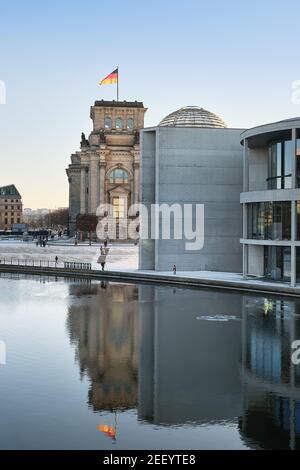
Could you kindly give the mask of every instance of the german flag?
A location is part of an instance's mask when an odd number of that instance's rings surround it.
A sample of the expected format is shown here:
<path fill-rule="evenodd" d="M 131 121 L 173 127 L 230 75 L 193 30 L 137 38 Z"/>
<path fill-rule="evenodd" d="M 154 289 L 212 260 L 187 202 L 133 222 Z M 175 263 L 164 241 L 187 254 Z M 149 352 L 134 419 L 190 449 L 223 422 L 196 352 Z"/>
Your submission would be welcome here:
<path fill-rule="evenodd" d="M 101 85 L 110 84 L 114 84 L 118 83 L 118 68 L 111 73 L 103 79 L 101 80 L 99 84 Z"/>

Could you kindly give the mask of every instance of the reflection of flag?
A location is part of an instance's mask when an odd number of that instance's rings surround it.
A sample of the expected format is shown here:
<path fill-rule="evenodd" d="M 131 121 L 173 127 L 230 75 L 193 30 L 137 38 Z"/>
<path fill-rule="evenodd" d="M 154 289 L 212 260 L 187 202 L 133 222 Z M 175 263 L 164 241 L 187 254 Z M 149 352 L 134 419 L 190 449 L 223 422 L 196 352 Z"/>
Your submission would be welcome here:
<path fill-rule="evenodd" d="M 113 426 L 102 425 L 98 425 L 97 428 L 98 430 L 102 432 L 109 437 L 113 439 L 116 439 L 116 428 Z"/>
<path fill-rule="evenodd" d="M 118 68 L 111 73 L 110 74 L 100 81 L 100 85 L 110 84 L 114 84 L 118 83 Z"/>

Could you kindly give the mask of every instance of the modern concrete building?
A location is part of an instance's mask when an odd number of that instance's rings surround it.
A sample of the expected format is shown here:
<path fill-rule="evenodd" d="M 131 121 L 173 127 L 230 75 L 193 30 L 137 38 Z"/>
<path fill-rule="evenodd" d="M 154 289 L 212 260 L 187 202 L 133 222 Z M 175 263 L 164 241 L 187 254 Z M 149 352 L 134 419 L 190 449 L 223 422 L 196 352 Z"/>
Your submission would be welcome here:
<path fill-rule="evenodd" d="M 144 115 L 146 111 L 142 102 L 96 101 L 91 108 L 90 116 L 93 121 L 93 130 L 87 140 L 82 133 L 81 142 L 81 150 L 71 155 L 71 163 L 66 170 L 69 182 L 69 226 L 70 234 L 73 235 L 76 229 L 76 217 L 80 214 L 96 214 L 96 210 L 99 205 L 108 203 L 113 207 L 111 215 L 119 219 L 127 218 L 127 209 L 129 205 L 139 202 L 139 186 L 140 154 L 139 131 L 144 125 Z"/>
<path fill-rule="evenodd" d="M 294 118 L 253 128 L 244 132 L 241 137 L 244 150 L 244 185 L 240 200 L 243 206 L 243 254 L 244 276 L 250 275 L 261 276 L 267 279 L 290 282 L 293 287 L 300 278 L 300 118 Z"/>
<path fill-rule="evenodd" d="M 7 185 L 9 186 L 0 187 L 0 230 L 11 230 L 14 224 L 23 224 L 22 208 L 23 208 L 21 195 L 20 194 L 15 186 L 16 185 Z"/>
<path fill-rule="evenodd" d="M 183 220 L 176 219 L 177 229 L 180 223 L 184 236 L 180 239 L 174 238 L 174 227 L 171 226 L 171 239 L 163 239 L 161 232 L 157 239 L 150 238 L 151 220 L 140 214 L 141 234 L 149 226 L 148 239 L 140 239 L 140 256 L 139 265 L 140 269 L 170 271 L 175 263 L 179 271 L 196 271 L 203 270 L 235 272 L 242 272 L 242 248 L 240 242 L 242 231 L 242 213 L 239 201 L 243 178 L 243 157 L 240 136 L 242 129 L 227 128 L 223 120 L 211 112 L 195 106 L 187 106 L 171 114 L 161 121 L 158 127 L 143 129 L 141 133 L 141 202 L 147 207 L 149 215 L 152 204 L 179 204 L 184 214 L 185 204 L 200 204 L 204 205 L 204 245 L 202 249 L 192 250 L 186 249 L 188 240 L 183 229 Z M 195 221 L 195 212 L 193 212 L 192 221 L 194 227 Z"/>

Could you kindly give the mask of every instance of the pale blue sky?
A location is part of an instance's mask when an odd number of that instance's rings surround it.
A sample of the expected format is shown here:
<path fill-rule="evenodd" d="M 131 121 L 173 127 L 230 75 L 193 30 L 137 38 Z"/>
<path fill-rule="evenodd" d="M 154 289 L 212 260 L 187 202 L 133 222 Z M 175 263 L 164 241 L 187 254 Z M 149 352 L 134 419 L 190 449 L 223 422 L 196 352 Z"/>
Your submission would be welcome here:
<path fill-rule="evenodd" d="M 300 106 L 291 103 L 291 83 L 300 78 L 300 64 L 298 51 L 300 7 L 299 0 L 253 0 L 246 2 L 239 0 L 184 0 L 122 0 L 59 0 L 46 1 L 28 0 L 0 0 L 0 80 L 5 82 L 7 91 L 6 105 L 0 105 L 0 147 L 1 169 L 0 186 L 15 183 L 23 196 L 25 207 L 49 207 L 66 206 L 68 202 L 68 186 L 65 171 L 71 153 L 78 150 L 81 130 L 88 134 L 91 128 L 88 109 L 95 99 L 115 99 L 115 86 L 98 86 L 98 81 L 119 65 L 120 71 L 120 99 L 143 101 L 148 110 L 146 117 L 146 126 L 155 125 L 168 113 L 185 105 L 199 105 L 219 114 L 231 127 L 249 127 L 263 123 L 300 115 Z"/>

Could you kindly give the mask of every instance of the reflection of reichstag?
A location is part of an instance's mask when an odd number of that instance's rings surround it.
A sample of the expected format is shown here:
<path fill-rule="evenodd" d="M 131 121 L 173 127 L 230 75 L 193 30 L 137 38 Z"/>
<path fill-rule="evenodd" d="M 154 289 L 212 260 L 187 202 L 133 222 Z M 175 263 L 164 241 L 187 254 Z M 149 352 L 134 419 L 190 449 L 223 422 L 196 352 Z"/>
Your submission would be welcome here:
<path fill-rule="evenodd" d="M 107 283 L 86 285 L 71 285 L 72 302 L 69 308 L 68 325 L 71 342 L 76 346 L 76 356 L 82 377 L 85 373 L 90 380 L 88 404 L 96 411 L 107 410 L 137 409 L 139 419 L 145 423 L 168 426 L 192 424 L 217 424 L 234 425 L 239 429 L 241 437 L 249 447 L 271 449 L 300 448 L 300 367 L 291 363 L 291 343 L 300 336 L 300 302 L 250 296 L 241 298 L 240 294 L 201 290 L 174 289 L 169 287 L 136 286 Z"/>
<path fill-rule="evenodd" d="M 90 378 L 91 384 L 89 392 L 89 403 L 95 411 L 109 409 L 123 409 L 135 407 L 137 402 L 138 332 L 137 290 L 135 286 L 101 283 L 83 287 L 79 285 L 70 285 L 70 292 L 74 298 L 69 308 L 68 325 L 71 342 L 76 345 L 76 355 L 80 368 L 81 375 L 85 374 Z"/>

